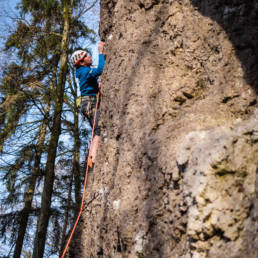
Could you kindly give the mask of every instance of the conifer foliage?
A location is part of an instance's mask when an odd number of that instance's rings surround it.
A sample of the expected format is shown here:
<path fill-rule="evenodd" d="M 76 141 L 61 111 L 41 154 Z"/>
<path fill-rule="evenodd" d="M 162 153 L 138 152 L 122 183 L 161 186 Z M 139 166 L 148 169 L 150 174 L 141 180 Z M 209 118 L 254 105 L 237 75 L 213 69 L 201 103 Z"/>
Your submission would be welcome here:
<path fill-rule="evenodd" d="M 77 212 L 81 197 L 81 183 L 83 175 L 80 163 L 85 154 L 80 151 L 86 147 L 81 141 L 82 128 L 76 100 L 78 91 L 73 69 L 69 64 L 68 59 L 73 50 L 79 47 L 85 47 L 84 41 L 94 43 L 95 33 L 85 23 L 84 13 L 91 11 L 98 1 L 92 0 L 87 1 L 75 0 L 21 0 L 18 5 L 20 16 L 15 25 L 15 30 L 9 35 L 3 50 L 10 53 L 17 58 L 15 62 L 9 62 L 2 73 L 0 84 L 0 157 L 1 182 L 0 219 L 1 217 L 0 234 L 2 244 L 6 248 L 0 248 L 0 257 L 30 257 L 37 258 L 60 254 Z"/>

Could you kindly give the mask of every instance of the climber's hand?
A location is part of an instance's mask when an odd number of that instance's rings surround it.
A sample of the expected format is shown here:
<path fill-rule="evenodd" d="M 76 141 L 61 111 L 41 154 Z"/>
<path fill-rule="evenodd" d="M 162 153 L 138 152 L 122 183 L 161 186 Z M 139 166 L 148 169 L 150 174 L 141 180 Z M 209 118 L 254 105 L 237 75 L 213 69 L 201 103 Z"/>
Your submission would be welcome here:
<path fill-rule="evenodd" d="M 104 45 L 105 43 L 101 41 L 98 43 L 98 50 L 99 54 L 103 54 L 104 49 Z"/>

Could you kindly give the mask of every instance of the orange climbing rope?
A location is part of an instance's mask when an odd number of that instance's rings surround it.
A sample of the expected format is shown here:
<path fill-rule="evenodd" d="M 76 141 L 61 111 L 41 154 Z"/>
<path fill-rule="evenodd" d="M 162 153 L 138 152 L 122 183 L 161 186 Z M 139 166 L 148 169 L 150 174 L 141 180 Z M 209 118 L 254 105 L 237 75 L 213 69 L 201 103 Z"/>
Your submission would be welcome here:
<path fill-rule="evenodd" d="M 80 218 L 83 210 L 84 201 L 86 194 L 86 188 L 88 176 L 89 163 L 89 159 L 88 159 L 86 168 L 85 173 L 85 175 L 83 187 L 83 191 L 81 203 L 79 212 L 76 220 L 70 235 L 64 250 L 62 254 L 61 258 L 65 258 L 64 257 L 67 251 L 74 233 Z M 92 133 L 91 138 L 89 151 L 91 149 L 92 141 L 93 141 L 95 125 L 96 121 L 97 109 L 98 109 L 100 90 L 97 95 L 97 100 L 96 107 L 94 115 L 94 120 L 92 129 Z"/>

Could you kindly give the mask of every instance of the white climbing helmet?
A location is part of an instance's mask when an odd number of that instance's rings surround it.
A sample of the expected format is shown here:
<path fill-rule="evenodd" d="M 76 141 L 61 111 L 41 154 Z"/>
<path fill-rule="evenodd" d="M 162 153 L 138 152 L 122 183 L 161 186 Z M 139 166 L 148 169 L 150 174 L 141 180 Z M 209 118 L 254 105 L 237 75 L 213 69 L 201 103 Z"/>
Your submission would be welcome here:
<path fill-rule="evenodd" d="M 74 66 L 78 65 L 81 60 L 88 54 L 86 51 L 80 50 L 76 50 L 78 51 L 75 51 L 72 55 L 70 60 L 73 66 Z"/>

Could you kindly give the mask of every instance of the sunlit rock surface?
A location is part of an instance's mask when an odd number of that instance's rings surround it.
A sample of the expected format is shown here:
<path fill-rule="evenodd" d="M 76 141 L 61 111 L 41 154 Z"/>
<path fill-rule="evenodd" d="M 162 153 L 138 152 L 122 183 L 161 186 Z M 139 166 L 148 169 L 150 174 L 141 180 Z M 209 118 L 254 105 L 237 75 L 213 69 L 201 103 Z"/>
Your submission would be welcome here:
<path fill-rule="evenodd" d="M 102 79 L 102 140 L 95 169 L 89 176 L 86 204 L 81 224 L 73 243 L 72 255 L 76 257 L 201 257 L 257 257 L 258 243 L 258 207 L 257 198 L 258 128 L 257 94 L 258 78 L 258 6 L 257 1 L 224 1 L 220 0 L 198 1 L 193 0 L 149 1 L 102 0 L 100 32 L 102 39 L 106 41 L 106 55 L 107 63 Z"/>

